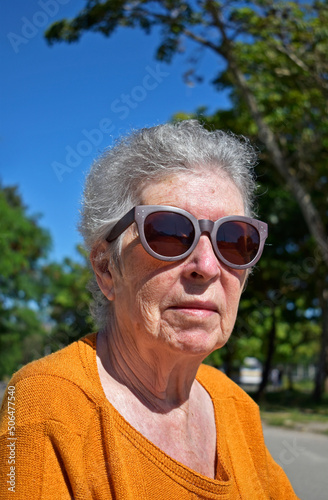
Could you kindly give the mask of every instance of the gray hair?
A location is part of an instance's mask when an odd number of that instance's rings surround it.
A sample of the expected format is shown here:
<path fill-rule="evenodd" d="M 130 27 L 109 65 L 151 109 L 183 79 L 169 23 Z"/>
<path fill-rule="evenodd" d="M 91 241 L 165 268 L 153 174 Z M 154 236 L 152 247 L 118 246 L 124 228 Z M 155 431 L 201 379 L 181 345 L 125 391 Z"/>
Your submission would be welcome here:
<path fill-rule="evenodd" d="M 170 175 L 199 172 L 199 168 L 225 173 L 231 178 L 241 193 L 244 201 L 245 215 L 254 216 L 253 210 L 255 186 L 254 167 L 257 160 L 257 154 L 246 138 L 218 130 L 208 131 L 196 120 L 186 120 L 181 122 L 140 129 L 121 139 L 111 149 L 107 150 L 95 161 L 86 179 L 79 229 L 89 251 L 104 240 L 115 223 L 134 206 L 141 203 L 142 190 L 153 181 L 159 181 Z M 111 303 L 103 295 L 94 279 L 91 288 L 94 299 L 92 313 L 99 327 L 104 327 L 111 316 Z M 107 257 L 118 268 L 121 237 L 110 245 Z"/>

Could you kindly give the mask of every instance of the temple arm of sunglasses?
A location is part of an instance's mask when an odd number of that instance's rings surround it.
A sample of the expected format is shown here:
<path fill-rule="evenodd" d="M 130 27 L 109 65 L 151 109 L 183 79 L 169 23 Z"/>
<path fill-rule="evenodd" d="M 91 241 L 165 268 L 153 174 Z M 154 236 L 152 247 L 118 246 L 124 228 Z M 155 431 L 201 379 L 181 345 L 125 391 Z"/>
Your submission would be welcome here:
<path fill-rule="evenodd" d="M 134 222 L 135 218 L 135 208 L 132 208 L 129 212 L 118 221 L 114 226 L 107 237 L 106 236 L 106 241 L 110 242 L 115 240 L 121 234 Z"/>

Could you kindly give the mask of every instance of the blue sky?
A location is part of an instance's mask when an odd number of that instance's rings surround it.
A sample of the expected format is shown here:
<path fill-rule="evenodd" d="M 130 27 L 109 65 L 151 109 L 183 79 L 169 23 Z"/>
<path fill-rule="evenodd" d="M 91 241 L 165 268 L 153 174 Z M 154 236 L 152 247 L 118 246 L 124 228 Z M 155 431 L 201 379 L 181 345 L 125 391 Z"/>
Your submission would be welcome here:
<path fill-rule="evenodd" d="M 182 76 L 189 68 L 187 52 L 176 57 L 170 65 L 156 62 L 154 55 L 159 38 L 158 33 L 147 35 L 140 31 L 128 29 L 118 30 L 110 39 L 97 34 L 85 34 L 77 44 L 59 44 L 49 47 L 43 37 L 44 30 L 51 22 L 64 17 L 73 17 L 84 4 L 83 0 L 5 0 L 0 7 L 1 38 L 0 45 L 2 67 L 0 145 L 1 151 L 0 178 L 4 185 L 17 185 L 30 214 L 41 213 L 40 224 L 50 231 L 53 241 L 50 257 L 59 261 L 65 256 L 76 257 L 75 247 L 81 240 L 76 228 L 84 178 L 94 159 L 119 136 L 135 128 L 154 125 L 168 121 L 177 110 L 191 112 L 204 104 L 212 111 L 228 105 L 224 96 L 215 91 L 210 82 L 215 76 L 220 61 L 205 51 L 199 62 L 199 72 L 205 74 L 205 82 L 192 87 L 185 85 Z"/>

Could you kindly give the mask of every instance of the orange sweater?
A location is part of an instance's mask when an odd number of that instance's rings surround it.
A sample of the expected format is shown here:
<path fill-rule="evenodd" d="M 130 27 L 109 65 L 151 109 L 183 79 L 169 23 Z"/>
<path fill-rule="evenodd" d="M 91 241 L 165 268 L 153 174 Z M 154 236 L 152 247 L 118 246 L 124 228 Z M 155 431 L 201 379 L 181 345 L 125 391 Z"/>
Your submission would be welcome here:
<path fill-rule="evenodd" d="M 265 447 L 257 405 L 242 390 L 219 371 L 204 365 L 200 367 L 197 378 L 211 396 L 216 411 L 218 466 L 215 480 L 207 478 L 174 460 L 155 446 L 131 426 L 106 399 L 98 375 L 96 361 L 96 335 L 92 334 L 60 351 L 26 366 L 14 375 L 5 394 L 1 411 L 0 438 L 0 499 L 31 500 L 57 500 L 148 500 L 181 500 L 194 498 L 232 500 L 297 499 L 284 472 L 272 459 Z"/>

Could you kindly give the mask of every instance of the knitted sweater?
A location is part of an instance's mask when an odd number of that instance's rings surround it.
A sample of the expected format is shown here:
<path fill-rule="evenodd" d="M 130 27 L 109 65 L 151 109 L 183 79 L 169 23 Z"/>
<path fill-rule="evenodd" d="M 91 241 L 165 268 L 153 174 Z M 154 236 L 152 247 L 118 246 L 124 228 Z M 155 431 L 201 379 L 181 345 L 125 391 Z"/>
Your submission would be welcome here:
<path fill-rule="evenodd" d="M 7 389 L 1 409 L 0 434 L 0 499 L 89 500 L 181 500 L 194 498 L 232 500 L 297 499 L 287 478 L 282 470 L 273 460 L 265 447 L 257 405 L 242 390 L 219 371 L 204 365 L 198 370 L 197 379 L 211 396 L 215 411 L 217 431 L 217 467 L 215 479 L 207 478 L 178 462 L 162 451 L 131 426 L 106 399 L 98 374 L 96 360 L 96 334 L 92 334 L 51 355 L 27 365 L 14 375 Z"/>

